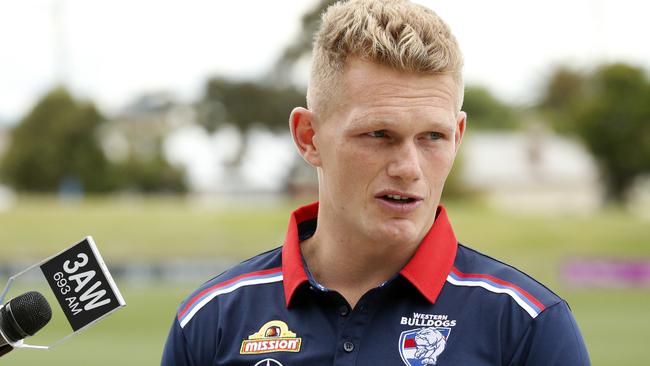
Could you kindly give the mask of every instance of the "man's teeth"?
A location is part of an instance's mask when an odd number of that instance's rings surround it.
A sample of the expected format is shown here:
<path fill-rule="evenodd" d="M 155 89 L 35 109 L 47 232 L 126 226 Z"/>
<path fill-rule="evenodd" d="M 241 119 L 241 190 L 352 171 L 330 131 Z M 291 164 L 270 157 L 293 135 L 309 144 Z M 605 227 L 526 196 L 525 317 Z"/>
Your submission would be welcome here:
<path fill-rule="evenodd" d="M 396 200 L 409 200 L 409 198 L 407 197 L 403 197 L 399 195 L 387 195 L 388 198 Z"/>

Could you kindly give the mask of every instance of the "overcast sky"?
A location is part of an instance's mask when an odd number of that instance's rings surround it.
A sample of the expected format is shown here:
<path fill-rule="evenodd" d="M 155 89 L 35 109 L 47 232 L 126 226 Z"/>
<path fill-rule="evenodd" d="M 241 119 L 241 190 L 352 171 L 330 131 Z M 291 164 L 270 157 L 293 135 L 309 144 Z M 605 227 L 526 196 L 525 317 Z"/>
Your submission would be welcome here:
<path fill-rule="evenodd" d="M 241 0 L 235 1 L 193 0 L 21 0 L 0 2 L 0 123 L 12 123 L 23 115 L 39 96 L 61 80 L 79 96 L 94 99 L 105 112 L 115 111 L 142 93 L 163 90 L 170 91 L 186 101 L 198 97 L 206 78 L 216 74 L 250 78 L 263 73 L 272 65 L 282 49 L 300 29 L 300 15 L 316 2 L 312 0 Z M 447 21 L 458 38 L 466 60 L 465 74 L 467 82 L 483 84 L 507 101 L 521 103 L 532 101 L 553 64 L 565 63 L 579 67 L 588 67 L 603 61 L 627 61 L 650 69 L 648 2 L 629 0 L 518 0 L 417 0 L 434 9 Z M 53 14 L 58 14 L 59 27 Z"/>

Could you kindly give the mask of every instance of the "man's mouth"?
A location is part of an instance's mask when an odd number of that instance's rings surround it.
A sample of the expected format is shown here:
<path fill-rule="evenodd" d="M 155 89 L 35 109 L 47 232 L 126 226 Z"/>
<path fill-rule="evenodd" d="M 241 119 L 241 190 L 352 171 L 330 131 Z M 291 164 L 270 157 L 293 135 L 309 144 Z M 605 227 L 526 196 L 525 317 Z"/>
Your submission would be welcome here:
<path fill-rule="evenodd" d="M 423 202 L 423 198 L 417 195 L 393 190 L 385 190 L 378 193 L 375 197 L 381 204 L 386 209 L 392 212 L 396 212 L 400 214 L 408 214 L 414 211 Z"/>
<path fill-rule="evenodd" d="M 396 203 L 410 203 L 416 201 L 416 199 L 412 197 L 398 195 L 389 194 L 385 195 L 379 196 L 379 198 L 389 202 Z"/>

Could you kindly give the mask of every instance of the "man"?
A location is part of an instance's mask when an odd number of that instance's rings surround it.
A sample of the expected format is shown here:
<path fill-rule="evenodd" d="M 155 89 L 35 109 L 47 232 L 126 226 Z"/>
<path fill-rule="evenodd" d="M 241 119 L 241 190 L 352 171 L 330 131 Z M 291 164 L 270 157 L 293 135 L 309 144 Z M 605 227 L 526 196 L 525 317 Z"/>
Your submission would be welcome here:
<path fill-rule="evenodd" d="M 459 244 L 439 199 L 465 131 L 466 115 L 460 111 L 463 95 L 462 58 L 456 41 L 445 23 L 432 11 L 404 0 L 354 0 L 330 6 L 315 39 L 312 72 L 307 96 L 308 108 L 295 108 L 290 117 L 291 133 L 300 154 L 318 172 L 319 202 L 297 209 L 291 217 L 284 246 L 247 260 L 203 285 L 181 305 L 167 341 L 162 361 L 163 365 L 586 365 L 590 364 L 581 336 L 565 301 L 520 271 Z"/>

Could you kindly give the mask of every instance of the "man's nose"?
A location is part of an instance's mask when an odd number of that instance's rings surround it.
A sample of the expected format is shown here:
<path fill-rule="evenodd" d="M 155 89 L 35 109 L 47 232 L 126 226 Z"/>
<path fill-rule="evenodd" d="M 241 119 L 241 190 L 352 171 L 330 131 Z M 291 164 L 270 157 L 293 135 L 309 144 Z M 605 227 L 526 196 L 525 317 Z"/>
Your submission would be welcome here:
<path fill-rule="evenodd" d="M 391 161 L 388 166 L 387 171 L 389 176 L 401 179 L 408 182 L 420 179 L 422 173 L 420 165 L 420 155 L 414 143 L 410 142 L 405 142 L 398 145 L 396 149 Z"/>

